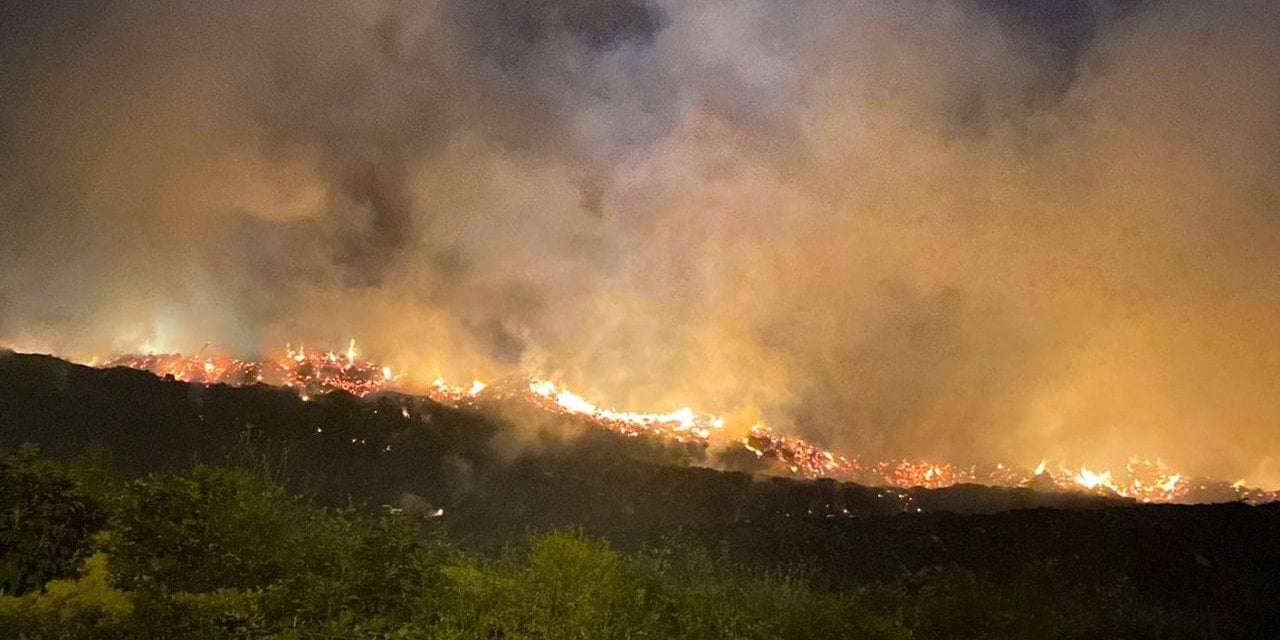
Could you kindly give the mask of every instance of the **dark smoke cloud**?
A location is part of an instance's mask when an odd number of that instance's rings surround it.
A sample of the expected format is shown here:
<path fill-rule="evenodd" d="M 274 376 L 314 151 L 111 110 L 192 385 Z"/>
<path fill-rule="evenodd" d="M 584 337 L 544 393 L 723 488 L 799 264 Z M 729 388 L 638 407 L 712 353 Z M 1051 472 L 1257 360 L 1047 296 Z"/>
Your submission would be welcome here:
<path fill-rule="evenodd" d="M 0 225 L 0 340 L 83 357 L 142 346 L 195 351 L 206 341 L 243 355 L 274 350 L 287 341 L 340 345 L 354 335 L 367 353 L 424 379 L 540 370 L 611 403 L 667 410 L 685 405 L 728 411 L 739 424 L 761 417 L 848 452 L 1035 463 L 1041 457 L 1110 461 L 1135 453 L 1166 458 L 1194 471 L 1280 483 L 1280 137 L 1280 9 L 1265 1 L 1216 5 L 1132 0 L 884 2 L 482 0 L 200 3 L 131 1 L 8 4 L 0 28 Z"/>

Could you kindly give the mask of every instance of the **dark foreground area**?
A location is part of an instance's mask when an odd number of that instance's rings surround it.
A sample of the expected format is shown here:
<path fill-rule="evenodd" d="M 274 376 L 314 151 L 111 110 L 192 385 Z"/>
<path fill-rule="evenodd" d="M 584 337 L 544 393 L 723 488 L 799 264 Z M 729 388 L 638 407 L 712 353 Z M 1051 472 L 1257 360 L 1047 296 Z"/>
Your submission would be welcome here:
<path fill-rule="evenodd" d="M 318 508 L 243 469 L 200 466 L 125 482 L 93 460 L 70 465 L 51 462 L 32 445 L 0 458 L 0 503 L 7 521 L 0 535 L 0 632 L 16 638 L 551 638 L 1165 638 L 1245 637 L 1267 632 L 1200 613 L 1164 607 L 1123 579 L 1081 580 L 1050 560 L 999 578 L 949 564 L 901 573 L 897 578 L 852 588 L 830 588 L 802 570 L 764 572 L 675 536 L 626 554 L 579 532 L 533 535 L 495 555 L 466 552 L 451 544 L 433 522 L 390 507 L 374 511 Z"/>
<path fill-rule="evenodd" d="M 499 406 L 456 409 L 401 395 L 362 399 L 335 393 L 306 402 L 282 389 L 190 386 L 130 370 L 96 370 L 45 357 L 0 354 L 0 447 L 5 448 L 0 534 L 3 637 L 549 637 L 1280 638 L 1280 508 L 1273 505 L 1142 506 L 1102 497 L 968 486 L 939 490 L 887 490 L 829 481 L 790 480 L 730 472 L 687 466 L 707 462 L 704 452 L 621 438 L 565 420 Z M 37 442 L 44 452 L 18 448 Z"/>

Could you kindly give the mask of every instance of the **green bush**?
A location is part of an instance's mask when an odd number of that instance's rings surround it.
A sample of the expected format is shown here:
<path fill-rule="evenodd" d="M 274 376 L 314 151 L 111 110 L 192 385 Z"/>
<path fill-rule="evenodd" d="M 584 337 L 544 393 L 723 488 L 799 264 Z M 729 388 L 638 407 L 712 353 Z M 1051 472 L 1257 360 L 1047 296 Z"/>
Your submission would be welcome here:
<path fill-rule="evenodd" d="M 445 568 L 446 589 L 437 629 L 441 637 L 588 638 L 625 636 L 634 638 L 669 637 L 669 598 L 655 576 L 645 574 L 637 564 L 603 544 L 574 533 L 561 533 L 535 538 L 526 553 L 494 562 L 472 557 Z"/>
<path fill-rule="evenodd" d="M 100 504 L 83 489 L 67 468 L 41 457 L 39 449 L 32 444 L 0 458 L 0 594 L 20 595 L 39 588 L 49 581 L 73 576 L 78 566 L 92 551 L 91 538 L 105 523 L 105 514 Z"/>
<path fill-rule="evenodd" d="M 109 548 L 113 572 L 122 587 L 131 590 L 181 591 L 199 593 L 223 589 L 252 589 L 266 586 L 284 577 L 289 569 L 290 533 L 300 510 L 278 487 L 262 484 L 243 470 L 198 466 L 186 473 L 151 476 L 128 484 L 111 522 L 113 537 Z"/>
<path fill-rule="evenodd" d="M 291 552 L 288 574 L 265 589 L 263 595 L 264 606 L 269 615 L 278 619 L 329 620 L 352 614 L 365 618 L 390 617 L 401 620 L 410 619 L 419 603 L 430 601 L 434 590 L 439 588 L 443 551 L 438 545 L 425 543 L 420 531 L 405 514 L 388 510 L 375 519 L 349 511 L 335 512 L 312 510 L 295 532 L 289 546 Z"/>
<path fill-rule="evenodd" d="M 679 550 L 675 557 L 662 560 L 626 555 L 576 533 L 555 533 L 533 539 L 527 552 L 496 561 L 472 558 L 446 568 L 447 596 L 433 637 L 462 638 L 825 638 L 903 639 L 909 636 L 888 619 L 874 615 L 850 594 L 819 594 L 797 579 L 768 579 L 714 568 L 702 552 Z"/>
<path fill-rule="evenodd" d="M 381 638 L 432 638 L 575 639 L 618 638 L 868 639 L 1163 638 L 1195 637 L 1194 627 L 1178 627 L 1159 610 L 1138 605 L 1126 588 L 1082 590 L 1047 574 L 1039 585 L 996 582 L 959 568 L 931 568 L 857 591 L 817 589 L 799 573 L 751 573 L 695 547 L 672 544 L 641 554 L 623 554 L 602 541 L 572 531 L 535 536 L 524 546 L 494 557 L 456 551 L 396 509 L 376 514 L 314 508 L 244 470 L 203 467 L 124 483 L 102 480 L 89 498 L 76 479 L 82 471 L 43 460 L 35 450 L 25 449 L 2 460 L 5 497 L 6 584 L 21 585 L 26 595 L 0 596 L 0 638 Z"/>
<path fill-rule="evenodd" d="M 43 591 L 30 593 L 24 596 L 0 596 L 0 628 L 8 633 L 3 637 L 26 638 L 97 638 L 126 637 L 126 624 L 133 612 L 133 597 L 129 594 L 112 588 L 107 581 L 108 560 L 104 554 L 98 553 L 88 558 L 83 565 L 83 576 L 75 579 L 53 580 L 44 585 Z"/>
<path fill-rule="evenodd" d="M 177 592 L 170 593 L 144 592 L 136 595 L 133 615 L 126 623 L 132 637 L 200 639 L 262 637 L 272 626 L 263 614 L 258 591 L 221 588 L 211 591 L 199 593 Z"/>

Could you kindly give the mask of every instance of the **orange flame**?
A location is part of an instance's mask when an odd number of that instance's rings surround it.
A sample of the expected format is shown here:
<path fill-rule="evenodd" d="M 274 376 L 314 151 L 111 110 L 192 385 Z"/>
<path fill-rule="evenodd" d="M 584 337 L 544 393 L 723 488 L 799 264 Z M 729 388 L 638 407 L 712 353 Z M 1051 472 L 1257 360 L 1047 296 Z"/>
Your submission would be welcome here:
<path fill-rule="evenodd" d="M 783 435 L 758 421 L 741 437 L 726 440 L 727 446 L 736 446 L 778 470 L 806 477 L 831 477 L 903 488 L 915 487 L 936 488 L 976 482 L 1009 487 L 1024 486 L 1033 479 L 1043 479 L 1059 490 L 1101 491 L 1144 502 L 1180 501 L 1193 488 L 1186 475 L 1169 469 L 1162 461 L 1132 458 L 1122 472 L 1083 465 L 1073 472 L 1060 463 L 1055 471 L 1044 458 L 1030 471 L 999 463 L 988 472 L 935 461 L 888 460 L 867 464 L 826 451 L 804 440 Z M 285 355 L 276 361 L 249 362 L 219 357 L 189 358 L 178 354 L 119 356 L 99 366 L 127 366 L 190 383 L 243 385 L 265 382 L 294 388 L 306 402 L 317 394 L 338 390 L 361 396 L 392 389 L 399 381 L 390 368 L 358 359 L 354 338 L 342 355 L 331 352 L 307 354 L 302 344 L 296 351 L 286 344 Z M 551 413 L 584 418 L 599 426 L 629 437 L 648 437 L 710 449 L 713 434 L 725 428 L 725 417 L 697 412 L 688 406 L 664 414 L 624 411 L 601 406 L 552 381 L 532 376 L 509 391 L 489 396 L 490 384 L 476 378 L 469 386 L 455 386 L 438 377 L 426 390 L 427 397 L 451 406 L 474 405 L 485 397 L 515 397 Z M 1230 486 L 1238 495 L 1261 501 L 1278 499 L 1279 494 L 1247 489 L 1242 480 Z M 406 406 L 401 413 L 408 420 L 412 415 Z"/>

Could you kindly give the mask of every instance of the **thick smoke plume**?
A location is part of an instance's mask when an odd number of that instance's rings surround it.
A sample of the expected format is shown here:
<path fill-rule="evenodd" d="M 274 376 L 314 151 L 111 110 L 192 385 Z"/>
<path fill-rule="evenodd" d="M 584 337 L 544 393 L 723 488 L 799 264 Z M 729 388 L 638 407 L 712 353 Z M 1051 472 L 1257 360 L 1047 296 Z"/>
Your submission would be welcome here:
<path fill-rule="evenodd" d="M 1276 3 L 927 1 L 491 0 L 224 3 L 139 1 L 15 4 L 0 11 L 0 226 L 0 342 L 80 357 L 141 348 L 194 351 L 207 342 L 243 356 L 275 350 L 287 342 L 338 345 L 355 336 L 366 353 L 426 381 L 539 370 L 615 405 L 659 410 L 687 405 L 767 419 L 843 452 L 1032 464 L 1040 457 L 1097 460 L 1156 454 L 1194 472 L 1280 484 L 1280 64 L 1280 7 Z"/>

